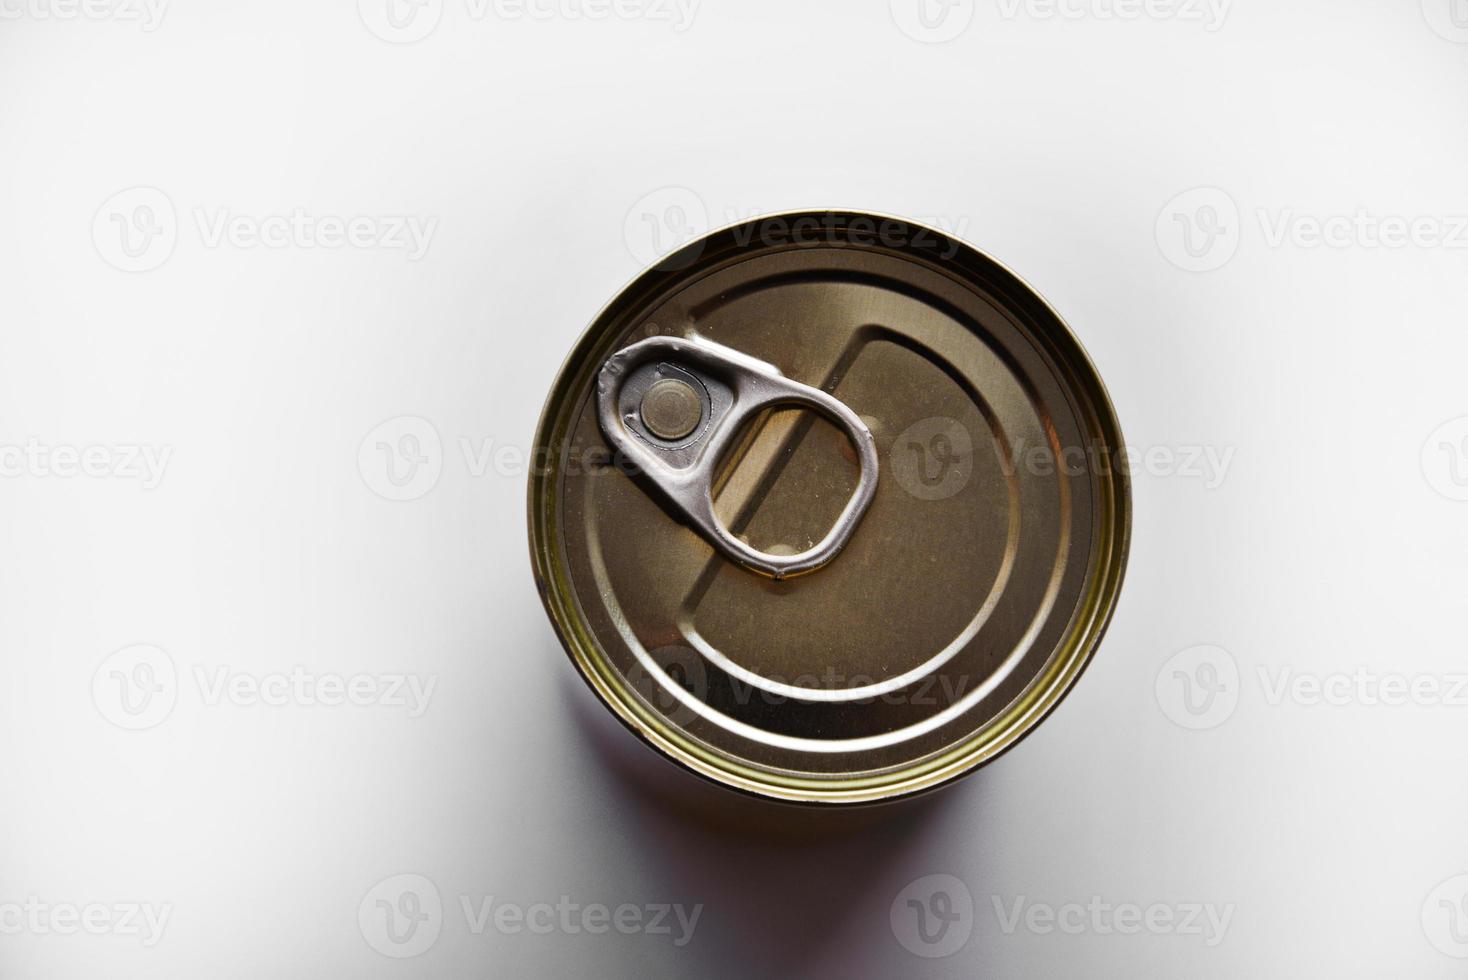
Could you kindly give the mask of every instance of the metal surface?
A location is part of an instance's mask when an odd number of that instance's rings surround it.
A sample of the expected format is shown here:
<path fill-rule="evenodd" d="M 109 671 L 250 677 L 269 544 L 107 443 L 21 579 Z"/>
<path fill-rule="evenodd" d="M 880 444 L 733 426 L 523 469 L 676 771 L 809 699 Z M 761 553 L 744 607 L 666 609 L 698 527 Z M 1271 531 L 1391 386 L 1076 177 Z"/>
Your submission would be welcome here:
<path fill-rule="evenodd" d="M 763 797 L 821 803 L 871 802 L 928 790 L 973 769 L 1013 745 L 1059 703 L 1095 650 L 1118 597 L 1129 533 L 1129 497 L 1120 432 L 1101 382 L 1079 345 L 1055 313 L 1016 276 L 972 248 L 910 221 L 848 212 L 803 212 L 756 219 L 693 242 L 635 280 L 604 310 L 570 355 L 547 401 L 537 440 L 547 461 L 529 485 L 531 555 L 547 611 L 573 661 L 595 692 L 627 726 L 665 755 L 704 777 Z M 650 492 L 649 470 L 633 449 L 675 470 L 697 461 L 711 507 L 702 515 L 751 552 L 780 557 L 809 555 L 858 499 L 866 478 L 862 432 L 881 464 L 867 510 L 834 560 L 810 574 L 777 580 L 754 574 L 729 557 L 667 492 Z M 604 364 L 635 349 L 699 396 L 701 418 L 685 438 L 640 438 L 640 398 L 656 377 L 619 401 L 597 384 Z M 819 412 L 767 409 L 745 424 L 719 425 L 733 383 L 689 356 L 711 343 L 730 356 L 777 366 Z M 607 400 L 617 411 L 604 432 Z"/>
<path fill-rule="evenodd" d="M 833 559 L 843 548 L 875 495 L 879 463 L 872 435 L 857 414 L 830 394 L 784 377 L 777 368 L 695 335 L 684 338 L 649 338 L 620 351 L 606 361 L 597 379 L 598 413 L 602 432 L 697 530 L 728 557 L 747 568 L 781 579 L 816 570 Z M 842 426 L 855 448 L 860 467 L 859 483 L 827 534 L 814 546 L 798 553 L 781 555 L 765 553 L 731 534 L 716 515 L 713 497 L 714 471 L 752 416 L 778 405 L 805 405 L 825 414 Z M 671 384 L 688 403 L 675 409 L 673 415 L 687 415 L 691 423 L 671 425 L 664 432 L 648 421 L 648 401 Z"/>
<path fill-rule="evenodd" d="M 649 431 L 659 440 L 674 441 L 686 438 L 698 428 L 703 416 L 703 401 L 694 385 L 680 378 L 661 377 L 642 394 L 637 415 Z"/>

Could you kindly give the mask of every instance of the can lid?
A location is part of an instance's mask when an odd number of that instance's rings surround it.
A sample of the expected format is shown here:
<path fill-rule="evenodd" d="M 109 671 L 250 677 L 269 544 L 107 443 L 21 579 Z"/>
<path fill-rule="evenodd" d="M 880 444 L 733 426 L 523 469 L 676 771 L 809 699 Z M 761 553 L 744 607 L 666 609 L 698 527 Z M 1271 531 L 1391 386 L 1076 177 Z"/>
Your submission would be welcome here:
<path fill-rule="evenodd" d="M 564 367 L 548 399 L 537 439 L 547 464 L 530 479 L 531 554 L 547 610 L 573 660 L 593 689 L 631 729 L 683 766 L 731 787 L 778 799 L 840 803 L 867 802 L 918 792 L 950 780 L 1006 750 L 1055 706 L 1086 664 L 1108 622 L 1122 580 L 1129 530 L 1129 494 L 1119 427 L 1096 371 L 1058 316 L 1016 276 L 968 245 L 913 222 L 853 212 L 797 212 L 743 222 L 690 244 L 640 276 L 598 317 Z"/>

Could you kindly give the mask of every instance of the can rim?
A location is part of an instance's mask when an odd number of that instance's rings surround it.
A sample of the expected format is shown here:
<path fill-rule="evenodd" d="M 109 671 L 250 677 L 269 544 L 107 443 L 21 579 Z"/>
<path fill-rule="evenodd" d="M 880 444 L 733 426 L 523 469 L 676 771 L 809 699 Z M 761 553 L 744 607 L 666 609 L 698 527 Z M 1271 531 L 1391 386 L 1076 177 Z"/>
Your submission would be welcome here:
<path fill-rule="evenodd" d="M 737 229 L 773 220 L 815 219 L 826 230 L 855 218 L 894 221 L 932 237 L 946 256 L 940 264 L 926 247 L 882 245 L 883 250 L 927 258 L 939 272 L 1003 298 L 1006 311 L 1022 320 L 1032 340 L 1047 342 L 1046 358 L 1066 375 L 1066 392 L 1081 391 L 1090 410 L 1082 414 L 1091 432 L 1117 458 L 1124 458 L 1125 442 L 1113 403 L 1088 352 L 1061 315 L 1024 278 L 977 246 L 913 219 L 868 209 L 780 210 L 741 219 L 712 230 L 639 271 L 591 320 L 559 367 L 538 421 L 533 445 L 546 448 L 545 465 L 531 468 L 527 491 L 529 551 L 538 592 L 559 641 L 582 678 L 621 723 L 665 759 L 706 780 L 750 796 L 789 803 L 855 806 L 891 802 L 933 791 L 971 773 L 1014 747 L 1059 706 L 1091 661 L 1113 617 L 1125 575 L 1131 536 L 1132 510 L 1129 472 L 1114 465 L 1099 482 L 1098 529 L 1092 568 L 1064 638 L 1023 692 L 982 728 L 924 761 L 885 772 L 854 777 L 824 776 L 819 779 L 760 771 L 708 750 L 644 705 L 618 680 L 575 605 L 575 593 L 556 557 L 561 548 L 555 490 L 560 461 L 548 450 L 562 446 L 569 423 L 568 398 L 597 367 L 596 352 L 619 333 L 609 328 L 642 298 L 681 278 L 685 268 L 721 241 L 736 254 L 769 247 L 752 235 L 744 242 L 726 242 Z"/>

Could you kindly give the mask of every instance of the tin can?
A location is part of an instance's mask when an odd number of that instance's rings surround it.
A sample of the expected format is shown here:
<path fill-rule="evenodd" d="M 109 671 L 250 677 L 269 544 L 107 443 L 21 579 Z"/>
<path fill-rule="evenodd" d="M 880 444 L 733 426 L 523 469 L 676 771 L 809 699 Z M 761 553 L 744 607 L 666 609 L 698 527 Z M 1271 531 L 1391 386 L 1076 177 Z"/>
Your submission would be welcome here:
<path fill-rule="evenodd" d="M 1123 577 L 1130 529 L 1130 497 L 1120 429 L 1097 371 L 1060 317 L 1016 275 L 966 243 L 909 220 L 857 212 L 815 211 L 771 215 L 724 228 L 685 246 L 639 276 L 600 313 L 566 360 L 548 398 L 536 435 L 541 454 L 529 486 L 529 546 L 540 595 L 562 643 L 585 681 L 621 722 L 667 758 L 717 783 L 761 797 L 818 804 L 870 803 L 928 791 L 973 770 L 1012 746 L 1054 709 L 1090 660 L 1111 617 Z"/>

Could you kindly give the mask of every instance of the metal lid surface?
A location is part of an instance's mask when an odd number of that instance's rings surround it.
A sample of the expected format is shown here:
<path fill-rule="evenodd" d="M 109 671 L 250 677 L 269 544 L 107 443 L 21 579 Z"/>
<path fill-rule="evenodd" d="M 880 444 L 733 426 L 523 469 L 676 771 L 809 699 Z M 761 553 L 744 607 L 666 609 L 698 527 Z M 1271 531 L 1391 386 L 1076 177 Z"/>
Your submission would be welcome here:
<path fill-rule="evenodd" d="M 928 790 L 973 769 L 1012 745 L 1052 709 L 1088 662 L 1112 613 L 1124 570 L 1131 507 L 1119 428 L 1096 370 L 1056 313 L 1012 273 L 971 247 L 910 221 L 852 212 L 801 212 L 755 219 L 697 240 L 641 275 L 601 313 L 566 362 L 547 401 L 535 442 L 544 455 L 529 487 L 531 557 L 546 609 L 576 667 L 614 714 L 659 751 L 702 776 L 767 798 L 822 803 L 870 802 Z"/>

